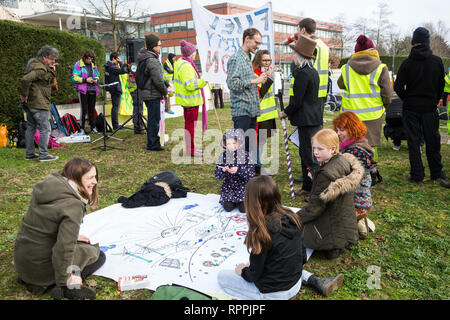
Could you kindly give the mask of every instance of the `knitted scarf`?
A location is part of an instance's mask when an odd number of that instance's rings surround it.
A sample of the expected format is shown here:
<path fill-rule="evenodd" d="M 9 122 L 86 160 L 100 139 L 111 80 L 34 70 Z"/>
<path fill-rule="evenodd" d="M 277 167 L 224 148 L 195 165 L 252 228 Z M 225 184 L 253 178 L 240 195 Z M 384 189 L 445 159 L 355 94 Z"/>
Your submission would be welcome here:
<path fill-rule="evenodd" d="M 359 138 L 361 139 L 353 139 L 345 141 L 340 142 L 339 147 L 340 151 L 342 151 L 346 149 L 347 147 L 351 145 L 355 142 L 361 140 L 365 139 L 363 138 Z"/>
<path fill-rule="evenodd" d="M 204 103 L 203 102 L 202 109 L 202 130 L 205 131 L 206 131 L 208 127 L 207 122 L 206 100 L 205 97 L 203 87 L 201 90 L 201 91 Z M 188 62 L 190 62 L 197 74 L 198 78 L 200 78 L 200 75 L 193 61 L 187 57 L 184 56 L 181 58 Z"/>

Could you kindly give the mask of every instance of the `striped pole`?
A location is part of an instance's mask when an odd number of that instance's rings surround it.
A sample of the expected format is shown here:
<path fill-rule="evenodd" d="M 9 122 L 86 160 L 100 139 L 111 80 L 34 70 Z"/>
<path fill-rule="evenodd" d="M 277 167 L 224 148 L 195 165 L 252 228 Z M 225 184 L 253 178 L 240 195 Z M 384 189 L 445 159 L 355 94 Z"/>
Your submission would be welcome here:
<path fill-rule="evenodd" d="M 286 153 L 287 164 L 288 168 L 289 180 L 291 195 L 291 197 L 294 201 L 295 197 L 292 172 L 291 165 L 289 149 L 287 132 L 285 119 L 283 118 L 281 121 L 283 128 L 285 145 Z M 282 92 L 283 91 L 279 90 L 278 97 L 279 102 L 281 110 L 282 111 L 284 111 L 283 101 L 282 98 Z"/>

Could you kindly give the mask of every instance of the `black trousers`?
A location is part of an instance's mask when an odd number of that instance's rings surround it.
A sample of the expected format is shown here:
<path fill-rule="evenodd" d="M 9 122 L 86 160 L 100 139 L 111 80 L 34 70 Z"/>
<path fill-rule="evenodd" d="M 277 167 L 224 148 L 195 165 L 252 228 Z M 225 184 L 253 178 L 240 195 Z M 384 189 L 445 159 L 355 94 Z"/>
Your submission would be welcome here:
<path fill-rule="evenodd" d="M 95 128 L 95 122 L 94 113 L 96 101 L 96 95 L 94 94 L 81 94 L 80 92 L 80 102 L 82 111 L 81 114 L 81 129 L 85 130 L 85 122 L 86 112 L 88 113 L 89 123 L 91 130 Z"/>
<path fill-rule="evenodd" d="M 407 137 L 407 141 L 409 153 L 410 169 L 410 175 L 414 181 L 422 181 L 425 175 L 421 155 L 420 149 L 422 134 L 425 141 L 426 149 L 426 155 L 430 171 L 431 179 L 438 179 L 441 175 L 443 166 L 441 161 L 439 123 L 439 119 L 437 111 L 426 113 L 420 113 L 404 110 L 403 113 L 403 122 Z"/>
<path fill-rule="evenodd" d="M 299 149 L 299 153 L 301 161 L 302 175 L 304 180 L 303 181 L 302 189 L 307 191 L 311 191 L 312 185 L 312 181 L 308 175 L 309 170 L 317 166 L 318 164 L 313 155 L 312 147 L 311 142 L 311 138 L 323 127 L 319 125 L 320 126 L 302 126 L 298 127 L 299 139 L 300 146 Z"/>
<path fill-rule="evenodd" d="M 112 108 L 111 111 L 111 118 L 113 129 L 114 130 L 118 128 L 119 127 L 119 123 L 118 116 L 120 106 L 121 98 L 121 93 L 111 93 Z"/>
<path fill-rule="evenodd" d="M 221 89 L 213 89 L 211 90 L 214 95 L 214 105 L 216 109 L 219 108 L 224 108 L 223 95 L 223 90 Z M 220 107 L 219 104 L 219 100 L 220 102 Z"/>
<path fill-rule="evenodd" d="M 257 117 L 243 116 L 233 116 L 232 119 L 234 125 L 234 129 L 242 129 L 244 133 L 245 137 L 245 151 L 250 152 L 250 158 L 253 164 L 256 164 L 257 160 L 257 152 L 256 135 L 256 131 Z M 251 129 L 254 131 L 246 132 Z"/>
<path fill-rule="evenodd" d="M 145 124 L 142 119 L 142 118 L 138 116 L 138 112 L 142 117 L 143 115 L 143 102 L 142 98 L 138 95 L 138 90 L 134 90 L 136 91 L 131 92 L 131 94 L 133 101 L 133 119 L 134 131 L 137 132 L 141 131 L 145 129 Z"/>
<path fill-rule="evenodd" d="M 81 272 L 81 277 L 83 281 L 84 282 L 87 277 L 88 276 L 92 274 L 96 271 L 105 263 L 106 259 L 104 252 L 100 251 L 99 257 L 96 262 L 86 266 Z"/>

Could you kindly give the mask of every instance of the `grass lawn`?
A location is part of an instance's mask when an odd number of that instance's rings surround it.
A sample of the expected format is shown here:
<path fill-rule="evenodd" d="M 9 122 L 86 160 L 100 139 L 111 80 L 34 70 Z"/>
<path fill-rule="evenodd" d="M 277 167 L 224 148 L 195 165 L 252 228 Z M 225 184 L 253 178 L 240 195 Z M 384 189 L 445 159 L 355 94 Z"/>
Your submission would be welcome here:
<path fill-rule="evenodd" d="M 347 250 L 336 260 L 330 262 L 319 254 L 314 254 L 305 267 L 321 277 L 328 277 L 340 272 L 345 274 L 343 287 L 327 299 L 346 299 L 350 300 L 365 299 L 450 299 L 450 265 L 449 261 L 450 245 L 449 229 L 450 207 L 450 191 L 429 180 L 429 171 L 427 167 L 425 182 L 419 186 L 408 182 L 409 166 L 407 146 L 403 143 L 400 151 L 392 151 L 392 142 L 383 141 L 380 151 L 380 171 L 384 181 L 372 188 L 374 204 L 371 219 L 376 223 L 376 230 L 368 239 L 358 242 L 351 250 Z M 95 162 L 99 170 L 99 183 L 100 209 L 114 204 L 119 196 L 131 196 L 149 178 L 162 171 L 173 170 L 191 191 L 203 194 L 220 192 L 221 183 L 214 178 L 214 159 L 198 165 L 190 158 L 183 159 L 188 163 L 173 163 L 172 152 L 184 144 L 182 135 L 176 134 L 176 129 L 184 128 L 184 118 L 180 117 L 166 120 L 166 132 L 171 137 L 178 136 L 178 141 L 169 140 L 163 152 L 146 152 L 146 135 L 134 135 L 132 130 L 123 129 L 114 135 L 125 141 L 108 140 L 106 145 L 121 148 L 104 151 L 92 148 L 104 145 L 102 140 L 94 144 L 68 144 L 63 148 L 50 151 L 60 157 L 57 161 L 46 163 L 35 161 L 25 161 L 25 149 L 0 148 L 0 299 L 51 299 L 48 293 L 40 297 L 31 296 L 24 287 L 18 283 L 13 264 L 13 247 L 19 224 L 28 207 L 33 186 L 51 172 L 60 171 L 67 160 L 75 156 L 85 157 Z M 148 290 L 118 292 L 116 282 L 102 277 L 90 276 L 86 284 L 96 289 L 98 299 L 148 299 L 152 292 Z M 294 200 L 290 199 L 289 184 L 282 127 L 278 120 L 278 144 L 268 149 L 279 149 L 279 172 L 273 176 L 280 188 L 285 206 L 302 207 L 306 203 L 298 197 Z M 294 178 L 302 175 L 297 147 L 290 143 L 291 160 Z M 222 130 L 233 128 L 229 108 L 217 110 Z M 325 299 L 312 289 L 303 286 L 296 299 Z M 441 145 L 441 151 L 444 168 L 450 175 L 450 145 Z M 209 129 L 219 129 L 214 111 L 208 111 Z M 196 143 L 201 143 L 201 122 L 196 129 Z M 325 127 L 330 127 L 333 115 L 325 113 Z M 214 139 L 204 137 L 203 148 L 207 147 Z M 288 124 L 288 134 L 295 129 Z M 441 134 L 446 136 L 446 129 L 441 128 Z M 378 283 L 374 271 L 379 270 Z M 424 165 L 428 164 L 423 153 Z M 100 136 L 92 135 L 93 140 Z"/>

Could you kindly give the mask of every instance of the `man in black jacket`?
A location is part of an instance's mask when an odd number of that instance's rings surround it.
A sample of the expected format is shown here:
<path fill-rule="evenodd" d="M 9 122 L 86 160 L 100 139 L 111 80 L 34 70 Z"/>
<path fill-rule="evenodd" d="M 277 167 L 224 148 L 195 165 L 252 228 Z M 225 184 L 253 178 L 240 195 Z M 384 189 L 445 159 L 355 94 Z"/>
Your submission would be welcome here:
<path fill-rule="evenodd" d="M 285 109 L 284 114 L 280 113 L 280 117 L 287 116 L 293 126 L 297 126 L 299 135 L 299 152 L 301 160 L 303 182 L 301 190 L 295 194 L 302 196 L 308 196 L 312 187 L 312 181 L 308 174 L 312 168 L 316 167 L 317 163 L 313 156 L 311 141 L 312 136 L 322 128 L 323 118 L 323 109 L 320 101 L 318 97 L 319 83 L 319 74 L 314 68 L 314 51 L 316 46 L 316 42 L 310 38 L 300 34 L 298 39 L 292 52 L 295 60 L 295 67 L 292 72 L 295 79 L 293 87 L 293 96 L 290 97 L 289 105 Z"/>
<path fill-rule="evenodd" d="M 440 149 L 439 118 L 437 111 L 437 105 L 442 95 L 444 84 L 444 68 L 441 58 L 433 55 L 430 46 L 430 34 L 427 29 L 420 27 L 414 31 L 412 39 L 412 48 L 409 56 L 400 66 L 394 86 L 394 90 L 403 102 L 403 121 L 406 132 L 409 152 L 410 170 L 409 180 L 418 184 L 422 183 L 425 175 L 420 152 L 420 141 L 422 134 L 426 144 L 426 154 L 432 181 L 440 181 L 443 186 L 448 185 L 447 177 L 443 170 Z"/>
<path fill-rule="evenodd" d="M 107 87 L 111 95 L 112 105 L 111 114 L 111 118 L 113 130 L 116 130 L 119 126 L 118 115 L 119 111 L 122 91 L 119 74 L 128 73 L 127 65 L 122 63 L 121 56 L 116 52 L 110 53 L 110 60 L 105 65 L 105 83 L 108 84 L 110 83 L 119 82 L 117 85 L 113 86 Z"/>

